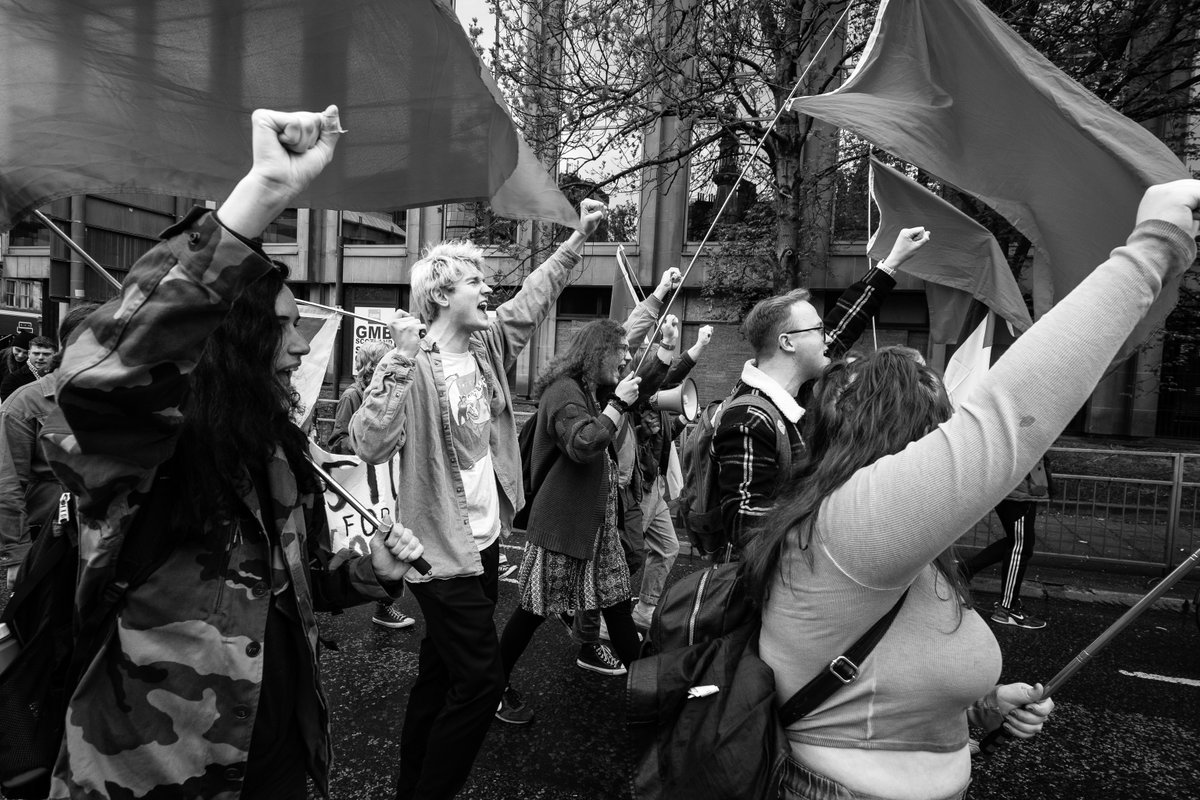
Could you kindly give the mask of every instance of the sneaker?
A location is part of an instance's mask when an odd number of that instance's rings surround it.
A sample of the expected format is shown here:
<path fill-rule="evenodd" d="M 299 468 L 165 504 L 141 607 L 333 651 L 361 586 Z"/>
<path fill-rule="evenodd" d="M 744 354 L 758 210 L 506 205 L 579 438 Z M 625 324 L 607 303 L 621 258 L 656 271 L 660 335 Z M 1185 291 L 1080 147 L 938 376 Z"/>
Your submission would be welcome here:
<path fill-rule="evenodd" d="M 625 675 L 627 671 L 625 667 L 611 650 L 606 645 L 595 643 L 582 645 L 576 663 L 578 667 L 601 674 L 615 676 Z"/>
<path fill-rule="evenodd" d="M 501 551 L 499 558 L 498 577 L 502 579 L 509 577 L 517 571 L 519 565 L 510 563 L 505 554 Z"/>
<path fill-rule="evenodd" d="M 391 629 L 400 629 L 415 625 L 415 619 L 402 612 L 393 604 L 382 603 L 377 603 L 376 610 L 372 617 L 372 623 Z"/>
<path fill-rule="evenodd" d="M 522 725 L 530 723 L 534 717 L 534 712 L 530 706 L 524 702 L 522 694 L 509 686 L 504 692 L 494 717 L 505 723 L 516 725 Z"/>
<path fill-rule="evenodd" d="M 1046 627 L 1046 622 L 1025 612 L 1020 606 L 1009 608 L 998 603 L 991 617 L 992 621 L 1001 624 L 1014 626 L 1034 630 Z"/>

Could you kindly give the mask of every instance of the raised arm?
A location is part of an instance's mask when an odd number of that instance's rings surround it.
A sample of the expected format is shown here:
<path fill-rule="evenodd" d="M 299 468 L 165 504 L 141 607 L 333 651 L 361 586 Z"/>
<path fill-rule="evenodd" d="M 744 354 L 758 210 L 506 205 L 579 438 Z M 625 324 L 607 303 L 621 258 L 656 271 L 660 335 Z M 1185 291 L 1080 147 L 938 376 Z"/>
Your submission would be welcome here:
<path fill-rule="evenodd" d="M 551 311 L 570 278 L 572 270 L 582 262 L 583 246 L 607 215 L 607 206 L 599 201 L 586 199 L 581 204 L 579 225 L 569 238 L 540 266 L 523 281 L 521 288 L 514 297 L 496 309 L 496 317 L 486 333 L 500 349 L 505 367 L 510 368 L 529 341 L 537 327 Z"/>
<path fill-rule="evenodd" d="M 324 113 L 256 111 L 252 117 L 253 166 L 216 214 L 198 208 L 164 234 L 165 240 L 136 262 L 123 284 L 121 296 L 90 315 L 67 348 L 58 386 L 59 413 L 49 419 L 42 433 L 46 454 L 60 480 L 76 493 L 82 515 L 99 518 L 113 502 L 137 488 L 147 486 L 155 470 L 175 449 L 190 373 L 206 343 L 244 287 L 273 267 L 268 260 L 245 241 L 259 234 L 328 163 L 341 130 L 336 106 L 330 106 Z"/>
<path fill-rule="evenodd" d="M 1042 456 L 1092 391 L 1124 341 L 1155 300 L 1167 278 L 1185 270 L 1196 256 L 1194 211 L 1200 203 L 1200 181 L 1179 181 L 1149 189 L 1138 210 L 1138 224 L 1126 243 L 1014 343 L 949 421 L 903 450 L 856 472 L 822 507 L 818 523 L 824 545 L 849 577 L 872 588 L 897 588 L 904 585 L 1005 496 Z"/>
<path fill-rule="evenodd" d="M 896 284 L 894 272 L 930 239 L 930 233 L 921 227 L 902 229 L 888 257 L 867 272 L 864 277 L 846 289 L 839 297 L 834 307 L 826 315 L 824 321 L 828 345 L 827 352 L 831 358 L 838 358 L 852 348 L 872 318 L 876 316 L 884 300 Z"/>

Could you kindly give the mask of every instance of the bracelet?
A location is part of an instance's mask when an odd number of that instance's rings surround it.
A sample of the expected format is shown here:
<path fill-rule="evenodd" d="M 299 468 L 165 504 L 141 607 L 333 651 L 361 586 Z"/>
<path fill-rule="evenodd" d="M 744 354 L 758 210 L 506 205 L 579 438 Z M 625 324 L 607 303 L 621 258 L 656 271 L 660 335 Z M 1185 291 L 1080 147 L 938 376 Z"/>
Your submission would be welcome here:
<path fill-rule="evenodd" d="M 677 344 L 668 344 L 664 342 L 660 342 L 660 349 L 670 352 L 674 352 L 677 348 Z"/>
<path fill-rule="evenodd" d="M 629 404 L 623 401 L 617 396 L 613 395 L 608 400 L 608 404 L 617 410 L 621 414 L 626 414 L 629 410 Z"/>

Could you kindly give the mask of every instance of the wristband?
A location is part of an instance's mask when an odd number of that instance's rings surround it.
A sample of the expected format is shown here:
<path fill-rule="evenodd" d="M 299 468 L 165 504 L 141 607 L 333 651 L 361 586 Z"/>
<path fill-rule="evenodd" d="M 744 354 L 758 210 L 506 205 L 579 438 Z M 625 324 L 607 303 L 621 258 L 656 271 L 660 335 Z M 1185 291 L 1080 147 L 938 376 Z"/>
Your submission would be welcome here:
<path fill-rule="evenodd" d="M 621 414 L 626 414 L 629 410 L 629 404 L 623 401 L 617 396 L 613 395 L 608 400 L 608 405 L 610 405 L 617 410 Z"/>
<path fill-rule="evenodd" d="M 677 349 L 677 345 L 673 343 L 672 344 L 668 344 L 664 342 L 660 342 L 660 349 L 672 352 Z"/>

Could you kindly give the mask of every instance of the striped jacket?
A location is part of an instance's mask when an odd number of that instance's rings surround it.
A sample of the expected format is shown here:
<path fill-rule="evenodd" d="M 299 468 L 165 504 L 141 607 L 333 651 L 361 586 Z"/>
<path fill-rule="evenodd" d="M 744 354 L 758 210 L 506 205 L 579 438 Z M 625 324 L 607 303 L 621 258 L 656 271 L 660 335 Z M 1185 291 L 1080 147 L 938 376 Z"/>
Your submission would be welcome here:
<path fill-rule="evenodd" d="M 322 500 L 298 493 L 297 481 L 280 450 L 266 470 L 272 504 L 264 509 L 251 488 L 236 519 L 211 519 L 203 535 L 182 537 L 156 572 L 126 595 L 115 626 L 70 699 L 65 736 L 50 789 L 53 798 L 150 797 L 239 798 L 262 685 L 264 644 L 271 597 L 275 596 L 308 657 L 295 664 L 299 692 L 293 703 L 312 777 L 325 793 L 331 757 L 327 707 L 319 682 L 315 611 L 388 595 L 365 558 L 330 553 Z M 76 599 L 77 609 L 86 609 L 109 583 L 122 544 L 135 524 L 163 524 L 156 510 L 171 501 L 156 493 L 189 490 L 155 479 L 176 448 L 190 371 L 242 288 L 272 267 L 268 262 L 200 208 L 164 234 L 166 238 L 133 266 L 118 298 L 93 313 L 70 343 L 60 372 L 59 410 L 46 421 L 41 441 L 56 475 L 78 498 L 81 570 Z M 270 544 L 262 520 L 272 520 L 279 544 Z"/>
<path fill-rule="evenodd" d="M 777 419 L 756 407 L 740 406 L 722 414 L 712 440 L 710 454 L 718 466 L 718 481 L 723 522 L 728 539 L 739 552 L 770 510 L 780 476 L 778 467 L 776 425 L 781 425 L 792 445 L 794 464 L 803 447 L 799 426 L 803 410 L 774 380 L 757 370 L 750 360 L 730 396 L 754 392 L 771 401 L 780 412 Z M 829 341 L 827 353 L 831 359 L 841 357 L 853 346 L 896 282 L 893 276 L 874 266 L 863 278 L 844 291 L 833 308 L 825 316 L 824 323 Z"/>

